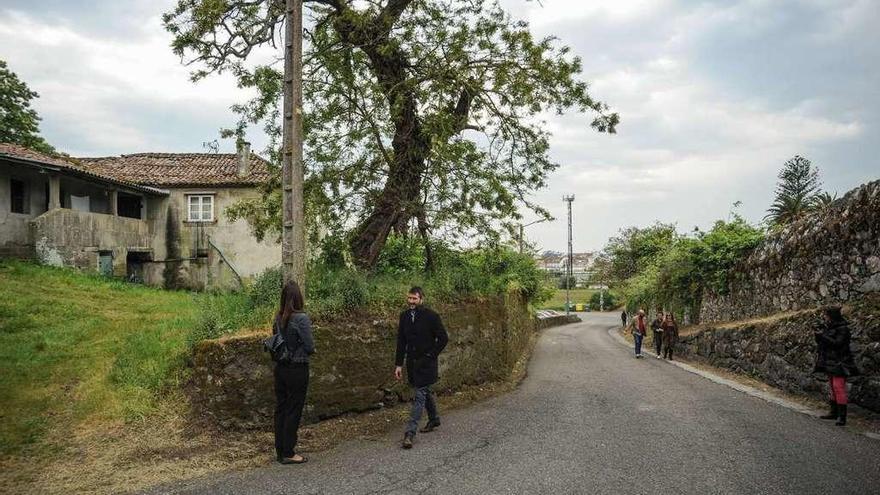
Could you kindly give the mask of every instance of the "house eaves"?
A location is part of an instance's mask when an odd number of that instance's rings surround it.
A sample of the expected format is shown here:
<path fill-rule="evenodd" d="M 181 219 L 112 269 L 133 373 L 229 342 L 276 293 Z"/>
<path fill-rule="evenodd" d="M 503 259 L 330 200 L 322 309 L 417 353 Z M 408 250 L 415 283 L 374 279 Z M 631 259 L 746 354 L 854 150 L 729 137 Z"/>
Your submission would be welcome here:
<path fill-rule="evenodd" d="M 21 157 L 0 151 L 0 159 L 42 170 L 54 172 L 115 186 L 120 187 L 139 192 L 156 196 L 169 196 L 171 191 L 154 187 L 141 185 L 104 176 L 69 165 L 65 165 L 58 163 L 51 163 L 38 160 Z"/>

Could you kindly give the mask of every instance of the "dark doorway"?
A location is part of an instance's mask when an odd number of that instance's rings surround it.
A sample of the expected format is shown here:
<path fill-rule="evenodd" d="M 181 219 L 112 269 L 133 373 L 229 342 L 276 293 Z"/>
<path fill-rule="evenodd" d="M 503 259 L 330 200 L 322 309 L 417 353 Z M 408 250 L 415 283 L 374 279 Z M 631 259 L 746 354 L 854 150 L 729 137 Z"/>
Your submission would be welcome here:
<path fill-rule="evenodd" d="M 146 263 L 152 261 L 152 256 L 150 252 L 128 252 L 126 258 L 126 275 L 128 281 L 136 283 L 144 283 L 144 269 Z"/>
<path fill-rule="evenodd" d="M 119 216 L 138 219 L 142 218 L 141 212 L 142 208 L 142 199 L 140 196 L 127 194 L 125 193 L 119 192 L 117 196 L 117 212 Z"/>

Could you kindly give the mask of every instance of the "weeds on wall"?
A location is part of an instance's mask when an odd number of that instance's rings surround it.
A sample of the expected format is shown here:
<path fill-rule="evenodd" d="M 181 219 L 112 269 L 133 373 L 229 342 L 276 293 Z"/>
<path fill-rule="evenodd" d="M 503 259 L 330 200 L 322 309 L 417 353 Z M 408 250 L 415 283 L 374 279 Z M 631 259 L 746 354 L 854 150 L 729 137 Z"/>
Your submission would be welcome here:
<path fill-rule="evenodd" d="M 425 290 L 427 304 L 446 303 L 467 299 L 503 295 L 513 286 L 534 306 L 548 299 L 552 294 L 552 288 L 547 287 L 542 274 L 531 257 L 503 247 L 462 250 L 451 249 L 439 244 L 432 245 L 433 268 L 426 271 L 426 249 L 419 241 L 409 238 L 391 236 L 374 272 L 364 272 L 346 265 L 344 253 L 338 252 L 345 244 L 331 240 L 325 241 L 323 251 L 309 266 L 306 283 L 306 311 L 314 318 L 331 317 L 362 312 L 379 313 L 384 312 L 395 313 L 403 307 L 405 295 L 410 287 L 417 285 Z M 242 293 L 206 296 L 199 327 L 192 335 L 191 342 L 222 336 L 245 328 L 268 327 L 279 302 L 282 277 L 280 267 L 266 270 Z"/>

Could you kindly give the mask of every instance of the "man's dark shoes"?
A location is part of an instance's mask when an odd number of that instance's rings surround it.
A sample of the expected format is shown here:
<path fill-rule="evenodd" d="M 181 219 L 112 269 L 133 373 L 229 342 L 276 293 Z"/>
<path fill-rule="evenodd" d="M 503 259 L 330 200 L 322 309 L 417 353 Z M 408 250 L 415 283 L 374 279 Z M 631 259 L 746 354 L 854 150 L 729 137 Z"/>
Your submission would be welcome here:
<path fill-rule="evenodd" d="M 439 420 L 429 420 L 425 426 L 419 430 L 419 431 L 423 433 L 427 433 L 431 432 L 442 424 L 440 422 Z"/>
<path fill-rule="evenodd" d="M 839 411 L 838 404 L 834 402 L 830 402 L 830 413 L 820 416 L 820 419 L 828 420 L 832 420 L 837 419 Z"/>
<path fill-rule="evenodd" d="M 413 435 L 409 433 L 405 434 L 404 439 L 402 443 L 402 448 L 407 449 L 411 449 L 413 446 Z"/>
<path fill-rule="evenodd" d="M 847 421 L 847 404 L 842 404 L 838 406 L 838 418 L 836 422 L 836 426 L 845 426 Z"/>

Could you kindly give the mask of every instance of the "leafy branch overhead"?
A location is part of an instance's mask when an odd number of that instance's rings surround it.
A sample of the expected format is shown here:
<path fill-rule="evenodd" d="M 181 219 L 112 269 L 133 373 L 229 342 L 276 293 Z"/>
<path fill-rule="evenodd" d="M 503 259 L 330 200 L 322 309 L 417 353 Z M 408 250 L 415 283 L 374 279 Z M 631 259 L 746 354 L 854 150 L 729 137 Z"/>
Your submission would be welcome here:
<path fill-rule="evenodd" d="M 441 232 L 459 238 L 476 234 L 492 239 L 500 226 L 518 219 L 523 206 L 546 218 L 549 213 L 529 200 L 530 193 L 544 186 L 548 174 L 558 166 L 549 158 L 549 133 L 542 120 L 547 114 L 571 111 L 590 113 L 590 125 L 599 132 L 614 132 L 619 119 L 606 105 L 590 97 L 587 84 L 579 79 L 582 62 L 554 38 L 534 39 L 526 23 L 513 20 L 496 0 L 386 1 L 306 0 L 304 77 L 306 187 L 311 215 L 322 214 L 321 224 L 349 230 L 349 245 L 356 262 L 363 267 L 373 267 L 390 231 L 407 234 L 413 225 L 425 237 Z M 262 124 L 277 151 L 282 74 L 277 64 L 248 64 L 248 59 L 257 48 L 278 46 L 284 15 L 283 0 L 179 0 L 177 7 L 163 17 L 166 27 L 174 35 L 173 50 L 195 66 L 194 79 L 229 70 L 242 87 L 257 89 L 257 97 L 233 108 L 240 118 L 237 128 L 227 133 L 241 136 L 248 125 Z M 266 206 L 253 202 L 236 210 L 266 232 L 277 230 L 277 215 L 268 215 Z"/>
<path fill-rule="evenodd" d="M 5 61 L 0 60 L 0 143 L 13 143 L 46 153 L 55 153 L 54 148 L 45 141 L 39 134 L 39 126 L 40 118 L 37 113 L 31 106 L 31 100 L 37 98 L 38 94 L 32 90 L 11 71 Z"/>

